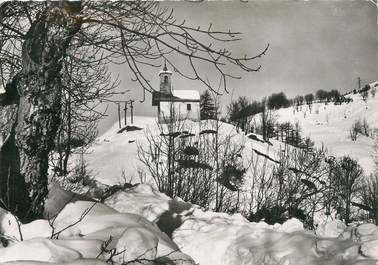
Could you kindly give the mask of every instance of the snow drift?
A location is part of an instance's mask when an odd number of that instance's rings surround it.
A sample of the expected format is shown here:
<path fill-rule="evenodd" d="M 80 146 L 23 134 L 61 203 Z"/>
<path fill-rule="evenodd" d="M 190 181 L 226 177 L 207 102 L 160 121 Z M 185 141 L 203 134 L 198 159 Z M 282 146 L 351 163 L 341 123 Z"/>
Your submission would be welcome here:
<path fill-rule="evenodd" d="M 282 264 L 299 265 L 307 264 L 348 265 L 361 265 L 376 264 L 378 260 L 378 227 L 372 224 L 366 224 L 350 227 L 344 227 L 336 221 L 325 222 L 317 233 L 322 233 L 321 236 L 309 231 L 305 231 L 301 222 L 293 218 L 283 224 L 269 225 L 263 222 L 255 223 L 249 222 L 239 214 L 231 215 L 202 210 L 197 206 L 186 203 L 178 199 L 172 199 L 160 193 L 147 184 L 140 184 L 110 196 L 104 204 L 90 201 L 78 201 L 67 204 L 57 216 L 49 230 L 47 220 L 38 220 L 29 224 L 21 224 L 19 231 L 15 218 L 4 210 L 1 213 L 1 235 L 14 239 L 9 241 L 9 246 L 0 249 L 0 264 L 65 264 L 70 265 L 95 264 L 105 264 L 110 257 L 116 265 L 139 259 L 136 264 L 144 264 L 148 260 L 157 260 L 165 264 L 193 264 L 193 262 L 203 265 L 223 264 L 274 265 Z M 25 238 L 20 242 L 20 231 Z M 171 240 L 166 234 L 171 234 Z M 55 234 L 55 240 L 50 237 Z"/>

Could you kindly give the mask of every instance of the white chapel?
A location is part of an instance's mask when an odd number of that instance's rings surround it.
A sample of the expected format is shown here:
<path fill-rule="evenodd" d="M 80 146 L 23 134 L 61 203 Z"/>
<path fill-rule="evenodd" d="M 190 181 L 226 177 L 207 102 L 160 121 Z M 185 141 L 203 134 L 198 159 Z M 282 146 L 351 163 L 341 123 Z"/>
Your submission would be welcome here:
<path fill-rule="evenodd" d="M 172 119 L 176 120 L 189 119 L 195 121 L 200 121 L 200 93 L 196 90 L 172 90 L 172 73 L 165 64 L 163 69 L 159 72 L 160 82 L 160 87 L 159 91 L 153 92 L 152 99 L 152 106 L 157 106 L 158 121 L 161 123 L 166 123 Z"/>

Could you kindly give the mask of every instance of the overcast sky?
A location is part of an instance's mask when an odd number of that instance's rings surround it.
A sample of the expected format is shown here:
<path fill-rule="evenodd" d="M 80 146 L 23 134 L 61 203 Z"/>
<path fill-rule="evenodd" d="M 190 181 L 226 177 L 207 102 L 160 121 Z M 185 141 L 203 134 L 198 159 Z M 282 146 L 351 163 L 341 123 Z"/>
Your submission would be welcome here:
<path fill-rule="evenodd" d="M 212 22 L 215 28 L 230 29 L 243 33 L 243 40 L 230 48 L 239 53 L 253 55 L 262 50 L 266 44 L 270 42 L 270 47 L 266 56 L 255 63 L 262 64 L 261 72 L 244 74 L 242 80 L 236 80 L 229 83 L 229 88 L 233 90 L 233 98 L 243 95 L 253 100 L 258 100 L 275 92 L 283 91 L 290 97 L 315 91 L 319 89 L 349 91 L 357 86 L 357 77 L 361 77 L 363 84 L 378 80 L 377 7 L 369 1 L 362 0 L 350 1 L 321 1 L 317 0 L 303 1 L 271 1 L 250 1 L 246 3 L 238 1 L 221 2 L 217 1 L 196 3 L 180 1 L 176 2 L 164 2 L 160 4 L 174 9 L 174 16 L 180 20 L 184 19 L 192 25 L 199 25 L 206 28 Z M 137 84 L 131 82 L 125 66 L 112 67 L 112 72 L 121 74 L 121 88 L 133 89 L 127 97 L 141 100 L 142 94 Z M 203 85 L 196 82 L 190 82 L 174 74 L 173 79 L 173 85 L 175 89 L 196 89 L 203 91 Z M 156 108 L 151 106 L 151 98 L 149 95 L 143 104 L 136 104 L 135 113 L 141 115 L 152 115 L 156 113 Z M 109 104 L 109 117 L 100 125 L 100 133 L 107 127 L 116 120 L 115 111 L 115 106 Z M 155 73 L 148 73 L 154 86 L 158 89 L 158 68 Z M 223 100 L 224 104 L 230 103 L 231 95 L 224 95 Z M 209 72 L 210 78 L 214 77 L 213 73 Z"/>

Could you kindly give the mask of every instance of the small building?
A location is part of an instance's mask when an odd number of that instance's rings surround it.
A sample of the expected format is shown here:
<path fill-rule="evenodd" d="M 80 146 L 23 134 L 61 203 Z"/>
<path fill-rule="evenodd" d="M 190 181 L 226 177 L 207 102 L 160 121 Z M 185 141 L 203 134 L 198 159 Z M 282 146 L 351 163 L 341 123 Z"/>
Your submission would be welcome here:
<path fill-rule="evenodd" d="M 172 90 L 172 73 L 165 64 L 163 70 L 159 72 L 160 82 L 160 87 L 159 91 L 153 92 L 152 99 L 152 106 L 157 106 L 158 121 L 161 123 L 166 123 L 172 120 L 178 120 L 189 119 L 193 121 L 200 121 L 200 93 L 196 90 Z"/>

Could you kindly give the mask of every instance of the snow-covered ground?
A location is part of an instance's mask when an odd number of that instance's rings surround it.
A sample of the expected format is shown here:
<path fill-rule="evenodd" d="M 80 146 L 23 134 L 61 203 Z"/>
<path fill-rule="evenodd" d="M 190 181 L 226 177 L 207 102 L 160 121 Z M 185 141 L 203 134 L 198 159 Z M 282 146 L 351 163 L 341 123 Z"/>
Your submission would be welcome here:
<path fill-rule="evenodd" d="M 147 182 L 152 184 L 153 182 L 146 168 L 140 161 L 138 157 L 138 144 L 145 147 L 149 144 L 146 139 L 146 133 L 150 133 L 156 137 L 160 137 L 160 132 L 155 118 L 135 116 L 133 126 L 137 126 L 140 130 L 117 133 L 120 130 L 117 123 L 112 126 L 106 133 L 99 137 L 94 145 L 85 157 L 91 172 L 97 181 L 107 185 L 113 185 L 125 183 L 125 181 L 133 183 Z M 253 153 L 253 149 L 274 159 L 275 159 L 282 145 L 279 141 L 271 140 L 272 145 L 259 140 L 253 140 L 249 138 L 242 132 L 237 132 L 235 127 L 229 124 L 220 122 L 220 136 L 233 135 L 232 140 L 236 143 L 245 144 L 244 154 L 246 159 Z M 199 124 L 198 122 L 187 121 L 186 125 L 191 128 L 192 132 L 198 134 L 200 130 L 215 128 L 206 121 Z M 143 180 L 139 177 L 143 175 Z M 122 177 L 126 176 L 126 180 Z"/>
<path fill-rule="evenodd" d="M 362 100 L 361 94 L 350 94 L 346 96 L 354 99 L 350 104 L 334 105 L 332 102 L 326 105 L 323 103 L 313 103 L 311 113 L 307 105 L 301 106 L 298 112 L 294 110 L 295 106 L 275 111 L 278 121 L 282 122 L 289 121 L 293 123 L 298 122 L 305 136 L 309 136 L 319 148 L 323 144 L 330 154 L 338 156 L 349 155 L 358 160 L 361 165 L 364 169 L 366 173 L 371 173 L 374 169 L 374 163 L 373 159 L 374 153 L 374 142 L 373 138 L 367 137 L 362 135 L 358 135 L 357 140 L 353 142 L 350 138 L 349 132 L 354 122 L 358 120 L 363 121 L 365 118 L 371 128 L 378 128 L 378 96 L 374 97 L 369 96 L 366 102 Z"/>
<path fill-rule="evenodd" d="M 174 200 L 158 192 L 146 184 L 140 184 L 126 190 L 117 192 L 107 199 L 104 204 L 90 201 L 76 201 L 68 204 L 57 216 L 53 223 L 43 220 L 38 220 L 18 227 L 15 218 L 4 210 L 0 212 L 2 241 L 9 239 L 10 245 L 0 249 L 0 264 L 67 264 L 72 265 L 95 264 L 104 264 L 111 259 L 116 264 L 155 264 L 150 260 L 158 260 L 162 264 L 237 265 L 241 264 L 258 265 L 316 265 L 322 264 L 333 265 L 372 265 L 378 263 L 378 226 L 366 224 L 355 227 L 345 227 L 336 221 L 325 223 L 319 229 L 319 235 L 304 230 L 301 222 L 295 219 L 291 219 L 281 225 L 278 224 L 271 226 L 263 222 L 251 223 L 238 214 L 233 215 L 204 211 L 198 207 L 178 200 Z M 166 234 L 173 235 L 171 240 Z M 23 237 L 23 241 L 20 240 L 20 233 Z M 324 237 L 325 230 L 328 237 Z M 133 263 L 126 262 L 137 261 Z"/>
<path fill-rule="evenodd" d="M 106 132 L 96 140 L 96 142 L 89 152 L 85 157 L 85 159 L 88 163 L 91 173 L 95 176 L 96 180 L 104 184 L 114 185 L 126 182 L 122 177 L 122 171 L 128 179 L 126 181 L 136 183 L 140 182 L 138 171 L 143 169 L 143 164 L 139 161 L 137 151 L 137 143 L 146 144 L 145 130 L 149 130 L 157 132 L 156 118 L 150 117 L 136 116 L 133 125 L 143 129 L 121 133 L 117 133 L 119 130 L 118 123 L 116 123 Z"/>
<path fill-rule="evenodd" d="M 358 135 L 356 142 L 351 140 L 349 133 L 353 123 L 358 120 L 362 121 L 366 119 L 371 129 L 378 128 L 378 96 L 373 98 L 370 95 L 366 103 L 359 94 L 349 94 L 353 101 L 352 103 L 339 105 L 319 103 L 313 103 L 311 112 L 306 104 L 301 106 L 298 112 L 293 107 L 277 110 L 274 114 L 278 121 L 283 122 L 287 121 L 299 123 L 304 135 L 310 137 L 318 147 L 324 146 L 328 150 L 328 154 L 338 156 L 349 155 L 358 160 L 366 173 L 371 173 L 374 169 L 374 138 Z M 142 129 L 140 130 L 119 133 L 118 123 L 114 124 L 106 133 L 99 137 L 90 152 L 86 157 L 91 172 L 99 182 L 109 185 L 124 183 L 126 176 L 126 181 L 134 183 L 145 182 L 153 183 L 144 165 L 139 161 L 137 153 L 137 145 L 147 146 L 146 135 L 147 130 L 158 137 L 160 133 L 156 124 L 156 118 L 137 116 L 134 120 L 134 125 Z M 221 123 L 220 134 L 224 135 L 231 134 L 235 135 L 234 141 L 245 144 L 245 154 L 251 154 L 253 149 L 274 159 L 283 144 L 271 139 L 272 145 L 248 138 L 242 133 L 237 133 L 234 127 L 225 123 Z M 195 132 L 199 131 L 197 123 L 190 122 Z M 202 122 L 201 128 L 205 127 Z"/>
<path fill-rule="evenodd" d="M 250 222 L 239 214 L 216 213 L 208 211 L 177 198 L 173 199 L 157 191 L 150 184 L 138 184 L 131 188 L 118 191 L 100 203 L 84 196 L 79 196 L 63 190 L 59 185 L 52 183 L 46 206 L 46 214 L 51 220 L 37 220 L 29 224 L 18 224 L 15 217 L 4 210 L 0 210 L 0 239 L 2 243 L 7 242 L 8 246 L 0 249 L 0 264 L 60 264 L 72 265 L 95 264 L 153 264 L 153 260 L 166 264 L 237 265 L 241 264 L 256 265 L 368 265 L 378 264 L 378 227 L 371 224 L 347 227 L 339 220 L 326 220 L 320 224 L 315 232 L 304 230 L 302 222 L 293 218 L 282 224 L 269 225 L 263 222 L 256 223 Z M 109 185 L 124 183 L 123 175 L 134 183 L 141 182 L 137 174 L 144 168 L 137 157 L 137 144 L 146 144 L 145 131 L 149 130 L 157 136 L 159 132 L 154 118 L 148 117 L 136 117 L 134 125 L 142 129 L 119 133 L 118 124 L 116 124 L 97 140 L 86 160 L 97 181 Z M 314 133 L 318 127 L 320 137 L 325 137 L 324 141 L 330 141 L 327 137 L 332 137 L 333 133 L 328 131 L 331 126 L 335 126 L 339 135 L 356 119 L 365 117 L 361 114 L 374 108 L 372 100 L 367 102 L 368 108 L 356 99 L 353 104 L 338 106 L 314 104 L 312 114 L 307 113 L 305 118 L 298 113 L 293 115 L 291 109 L 281 110 L 282 116 L 300 120 L 306 134 L 312 128 Z M 271 145 L 262 141 L 257 134 L 257 141 L 237 132 L 234 127 L 223 123 L 219 132 L 224 135 L 230 133 L 234 134 L 234 141 L 246 144 L 245 154 L 251 153 L 255 150 L 274 159 L 281 146 L 280 142 L 273 140 Z M 371 150 L 372 142 L 360 136 L 356 143 L 350 142 L 346 136 L 341 142 L 347 151 L 347 143 L 362 152 L 367 151 L 356 144 L 364 140 Z M 378 125 L 376 112 L 372 111 L 365 115 L 371 125 Z M 343 123 L 330 114 L 343 113 L 349 115 Z M 340 146 L 331 142 L 329 150 L 334 152 Z M 198 124 L 192 123 L 193 130 L 199 132 Z M 306 117 L 313 115 L 314 122 Z M 147 176 L 146 182 L 152 182 Z"/>

